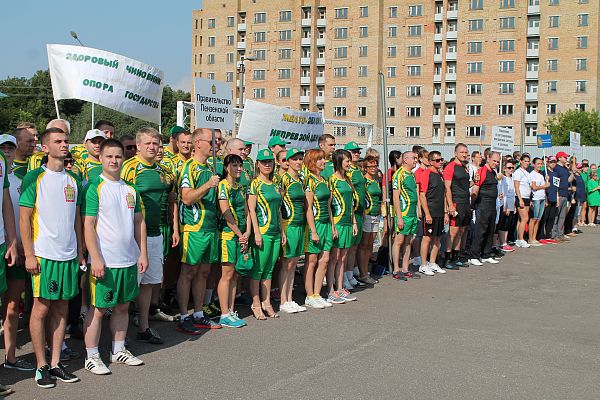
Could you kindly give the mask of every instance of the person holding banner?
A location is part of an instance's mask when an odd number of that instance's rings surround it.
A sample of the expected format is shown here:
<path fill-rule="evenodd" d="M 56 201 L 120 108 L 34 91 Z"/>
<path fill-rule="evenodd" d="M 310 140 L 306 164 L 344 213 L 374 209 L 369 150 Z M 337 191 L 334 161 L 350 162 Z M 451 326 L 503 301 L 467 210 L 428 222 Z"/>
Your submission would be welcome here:
<path fill-rule="evenodd" d="M 366 203 L 366 180 L 359 165 L 362 148 L 356 142 L 352 141 L 345 145 L 344 150 L 349 151 L 352 158 L 350 167 L 348 171 L 348 175 L 356 193 L 358 203 L 356 206 L 355 216 L 358 228 L 358 233 L 354 236 L 351 247 L 348 252 L 348 260 L 344 274 L 344 287 L 348 290 L 352 290 L 361 283 L 355 279 L 353 273 L 355 266 L 357 266 L 357 250 L 362 238 L 365 215 Z"/>
<path fill-rule="evenodd" d="M 527 154 L 523 154 L 520 159 L 519 168 L 513 173 L 513 178 L 515 189 L 517 205 L 519 217 L 519 222 L 517 228 L 517 240 L 515 243 L 516 247 L 527 248 L 531 245 L 524 240 L 525 229 L 529 220 L 529 214 L 531 202 L 531 178 L 527 170 L 530 164 L 530 156 Z"/>
<path fill-rule="evenodd" d="M 535 246 L 542 244 L 537 239 L 537 234 L 539 227 L 539 223 L 543 215 L 546 201 L 546 194 L 545 190 L 550 186 L 547 176 L 545 177 L 540 173 L 543 166 L 543 160 L 537 157 L 533 159 L 534 170 L 529 173 L 531 182 L 532 196 L 532 215 L 529 224 L 529 239 L 528 244 Z"/>
<path fill-rule="evenodd" d="M 307 228 L 305 235 L 305 266 L 303 270 L 303 277 L 306 294 L 305 306 L 317 309 L 322 309 L 332 307 L 331 303 L 327 302 L 320 294 L 324 278 L 327 272 L 333 237 L 333 221 L 331 211 L 331 192 L 326 180 L 321 176 L 326 164 L 326 155 L 324 151 L 319 149 L 312 149 L 305 153 L 304 166 L 308 172 L 305 181 L 306 212 Z"/>
<path fill-rule="evenodd" d="M 253 302 L 251 308 L 256 319 L 261 320 L 265 319 L 264 311 L 271 319 L 280 317 L 274 310 L 271 304 L 270 297 L 273 270 L 279 256 L 281 246 L 286 246 L 286 236 L 281 216 L 281 209 L 282 197 L 273 181 L 274 173 L 274 155 L 268 148 L 260 151 L 257 157 L 256 168 L 257 175 L 251 183 L 248 193 L 248 207 L 254 233 L 253 250 L 254 266 L 250 274 L 250 289 Z"/>

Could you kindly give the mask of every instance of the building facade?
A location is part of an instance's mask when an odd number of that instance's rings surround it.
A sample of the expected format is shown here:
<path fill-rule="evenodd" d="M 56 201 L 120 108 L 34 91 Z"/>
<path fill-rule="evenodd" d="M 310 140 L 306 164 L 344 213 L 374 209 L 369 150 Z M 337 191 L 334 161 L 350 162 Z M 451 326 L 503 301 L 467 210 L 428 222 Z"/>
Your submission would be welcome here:
<path fill-rule="evenodd" d="M 537 132 L 544 132 L 546 119 L 567 109 L 599 110 L 598 81 L 600 70 L 598 63 L 600 0 L 411 0 L 407 1 L 365 0 L 212 0 L 203 2 L 204 10 L 194 10 L 192 20 L 192 69 L 194 77 L 204 77 L 231 82 L 239 103 L 241 82 L 244 87 L 244 97 L 297 109 L 323 112 L 324 118 L 369 123 L 380 129 L 383 125 L 383 102 L 379 93 L 379 71 L 385 75 L 385 119 L 390 143 L 479 143 L 483 131 L 494 125 L 514 127 L 517 142 L 535 143 Z M 340 142 L 366 141 L 364 128 L 341 124 L 330 127 Z M 239 67 L 242 60 L 245 71 L 242 78 Z M 483 141 L 488 144 L 491 128 Z"/>

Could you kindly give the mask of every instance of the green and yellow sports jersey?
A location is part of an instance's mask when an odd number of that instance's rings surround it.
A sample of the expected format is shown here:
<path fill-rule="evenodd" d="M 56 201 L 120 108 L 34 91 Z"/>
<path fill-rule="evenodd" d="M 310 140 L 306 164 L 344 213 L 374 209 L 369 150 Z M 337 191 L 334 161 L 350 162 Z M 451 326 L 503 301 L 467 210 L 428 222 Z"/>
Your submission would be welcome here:
<path fill-rule="evenodd" d="M 305 197 L 303 185 L 300 179 L 294 179 L 289 173 L 285 173 L 280 179 L 278 185 L 283 197 L 283 204 L 281 209 L 284 226 L 292 225 L 293 226 L 304 226 L 306 223 L 306 219 L 304 211 Z"/>
<path fill-rule="evenodd" d="M 352 165 L 347 173 L 351 181 L 357 196 L 357 213 L 362 214 L 362 213 L 366 207 L 366 180 L 363 174 L 360 169 Z"/>
<path fill-rule="evenodd" d="M 182 225 L 182 231 L 187 232 L 196 232 L 200 231 L 213 232 L 217 231 L 217 207 L 216 203 L 217 195 L 217 188 L 211 188 L 204 196 L 195 203 L 189 206 L 182 203 L 180 205 L 180 222 Z M 208 182 L 213 175 L 207 164 L 200 163 L 196 159 L 192 158 L 185 162 L 179 181 L 179 191 L 185 188 L 196 189 Z"/>
<path fill-rule="evenodd" d="M 337 225 L 353 225 L 354 207 L 354 192 L 351 186 L 346 179 L 343 179 L 334 174 L 329 179 L 329 186 L 332 196 L 332 201 L 331 205 L 333 218 L 333 222 Z"/>
<path fill-rule="evenodd" d="M 174 158 L 177 154 L 170 150 L 171 149 L 167 146 L 169 145 L 163 145 L 163 150 L 164 154 L 163 155 L 163 159 L 170 159 Z"/>
<path fill-rule="evenodd" d="M 367 215 L 374 216 L 378 216 L 381 214 L 382 190 L 379 182 L 365 177 L 366 181 L 366 201 L 365 208 Z"/>
<path fill-rule="evenodd" d="M 15 160 L 13 161 L 12 170 L 15 176 L 22 180 L 26 173 L 27 173 L 28 159 L 24 160 Z M 18 225 L 18 220 L 17 223 Z"/>
<path fill-rule="evenodd" d="M 224 179 L 219 183 L 218 190 L 218 200 L 225 200 L 228 202 L 229 208 L 238 227 L 242 233 L 245 232 L 246 228 L 245 201 L 245 197 L 244 188 L 239 183 L 231 184 L 228 180 Z M 232 232 L 232 231 L 224 220 L 221 226 L 221 232 Z"/>
<path fill-rule="evenodd" d="M 223 179 L 224 173 L 223 175 L 223 170 L 224 166 L 222 157 L 217 156 L 216 160 L 216 174 L 222 179 Z M 215 171 L 213 171 L 214 168 L 213 157 L 209 157 L 207 161 L 207 163 L 211 171 L 215 172 Z"/>
<path fill-rule="evenodd" d="M 70 152 L 72 156 L 75 160 L 79 161 L 87 159 L 88 155 L 88 151 L 85 145 L 83 144 L 78 144 L 70 148 Z"/>
<path fill-rule="evenodd" d="M 185 160 L 180 154 L 176 154 L 170 161 L 172 169 L 171 172 L 179 184 L 181 176 L 183 169 L 184 164 L 189 160 Z"/>
<path fill-rule="evenodd" d="M 76 164 L 76 166 L 79 170 L 82 181 L 89 182 L 93 180 L 97 177 L 102 173 L 102 163 L 91 160 L 89 157 L 85 159 L 80 159 Z"/>
<path fill-rule="evenodd" d="M 250 181 L 254 178 L 254 170 L 255 166 L 254 165 L 254 161 L 249 157 L 247 157 L 247 158 L 243 160 L 243 167 L 249 177 Z"/>
<path fill-rule="evenodd" d="M 139 192 L 142 202 L 142 207 L 148 236 L 155 237 L 161 235 L 160 226 L 165 224 L 168 220 L 168 216 L 163 207 L 163 203 L 168 200 L 169 193 L 173 190 L 174 183 L 174 179 L 170 172 L 163 167 L 156 163 L 150 164 L 145 163 L 138 155 L 124 162 L 121 172 L 122 179 L 135 185 Z"/>
<path fill-rule="evenodd" d="M 321 176 L 326 179 L 328 179 L 335 173 L 333 163 L 331 160 L 327 160 L 325 164 L 325 168 L 324 169 L 321 173 Z"/>
<path fill-rule="evenodd" d="M 260 233 L 270 235 L 280 235 L 279 214 L 282 201 L 282 197 L 274 183 L 268 183 L 256 177 L 250 184 L 249 195 L 254 195 L 257 197 L 256 208 L 256 213 L 258 221 Z"/>
<path fill-rule="evenodd" d="M 314 198 L 312 207 L 315 221 L 325 223 L 330 223 L 330 216 L 329 201 L 331 196 L 331 192 L 327 184 L 327 182 L 323 177 L 318 178 L 313 174 L 310 171 L 306 179 L 306 186 L 305 191 L 313 193 Z"/>
<path fill-rule="evenodd" d="M 39 152 L 35 152 L 28 158 L 27 171 L 31 171 L 38 168 L 42 165 L 42 159 L 45 155 L 45 153 L 41 151 L 37 151 Z"/>
<path fill-rule="evenodd" d="M 404 169 L 402 166 L 394 174 L 392 180 L 392 190 L 399 190 L 400 196 L 400 208 L 402 213 L 402 217 L 407 216 L 417 216 L 417 204 L 418 196 L 417 185 L 413 173 Z"/>

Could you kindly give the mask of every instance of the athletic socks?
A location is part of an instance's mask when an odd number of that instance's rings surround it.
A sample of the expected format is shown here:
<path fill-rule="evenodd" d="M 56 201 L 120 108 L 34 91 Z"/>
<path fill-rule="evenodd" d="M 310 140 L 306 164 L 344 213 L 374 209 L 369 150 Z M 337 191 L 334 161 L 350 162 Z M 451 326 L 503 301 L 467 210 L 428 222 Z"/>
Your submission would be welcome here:
<path fill-rule="evenodd" d="M 86 348 L 87 358 L 91 358 L 94 355 L 98 353 L 99 353 L 99 351 L 98 347 L 94 347 L 92 348 Z M 114 352 L 113 353 L 114 355 Z"/>
<path fill-rule="evenodd" d="M 203 311 L 196 311 L 193 313 L 193 317 L 196 318 L 203 318 L 204 316 L 204 315 Z"/>
<path fill-rule="evenodd" d="M 125 342 L 124 340 L 122 341 L 113 341 L 112 344 L 112 354 L 115 354 L 125 349 Z M 97 348 L 96 349 L 97 351 Z"/>

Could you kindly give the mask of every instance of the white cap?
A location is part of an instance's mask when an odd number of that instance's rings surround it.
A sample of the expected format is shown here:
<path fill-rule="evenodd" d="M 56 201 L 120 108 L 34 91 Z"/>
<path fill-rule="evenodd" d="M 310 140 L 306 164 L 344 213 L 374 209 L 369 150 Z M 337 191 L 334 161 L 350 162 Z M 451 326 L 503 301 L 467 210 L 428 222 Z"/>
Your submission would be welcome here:
<path fill-rule="evenodd" d="M 17 144 L 17 141 L 15 137 L 11 135 L 7 134 L 4 134 L 0 135 L 0 145 L 6 143 L 11 143 L 15 145 L 16 148 Z"/>
<path fill-rule="evenodd" d="M 92 129 L 88 131 L 87 132 L 84 139 L 84 143 L 97 137 L 101 137 L 106 140 L 106 136 L 104 132 L 100 130 L 96 129 Z"/>

